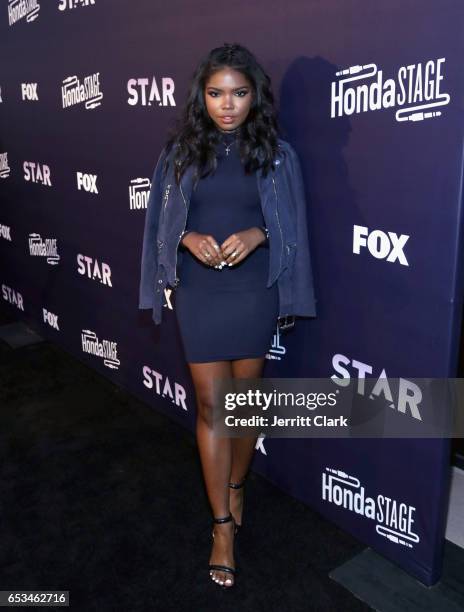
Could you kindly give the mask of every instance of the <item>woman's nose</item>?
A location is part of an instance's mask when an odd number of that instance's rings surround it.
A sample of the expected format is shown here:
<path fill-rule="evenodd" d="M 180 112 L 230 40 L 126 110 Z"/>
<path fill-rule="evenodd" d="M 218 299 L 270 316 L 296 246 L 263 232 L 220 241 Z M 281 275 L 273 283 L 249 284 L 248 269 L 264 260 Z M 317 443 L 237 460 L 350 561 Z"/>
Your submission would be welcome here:
<path fill-rule="evenodd" d="M 228 109 L 233 108 L 233 99 L 226 96 L 224 100 L 223 107 L 223 108 Z"/>

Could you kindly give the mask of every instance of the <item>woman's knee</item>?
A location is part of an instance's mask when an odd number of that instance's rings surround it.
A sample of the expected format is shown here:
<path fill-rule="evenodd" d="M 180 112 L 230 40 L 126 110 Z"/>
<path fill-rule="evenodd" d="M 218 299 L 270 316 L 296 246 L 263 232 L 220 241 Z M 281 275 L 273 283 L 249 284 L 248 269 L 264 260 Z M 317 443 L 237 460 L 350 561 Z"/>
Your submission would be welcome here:
<path fill-rule="evenodd" d="M 211 429 L 213 425 L 214 403 L 211 397 L 201 397 L 197 399 L 197 416 Z"/>

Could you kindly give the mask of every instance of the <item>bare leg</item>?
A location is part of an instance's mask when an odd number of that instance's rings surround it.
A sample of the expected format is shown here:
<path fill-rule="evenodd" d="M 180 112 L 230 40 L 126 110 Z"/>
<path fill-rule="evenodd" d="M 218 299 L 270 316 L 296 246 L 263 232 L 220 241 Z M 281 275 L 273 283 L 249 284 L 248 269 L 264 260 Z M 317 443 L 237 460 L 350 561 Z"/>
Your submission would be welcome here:
<path fill-rule="evenodd" d="M 236 483 L 240 483 L 248 471 L 251 460 L 256 446 L 257 436 L 250 437 L 231 438 L 231 445 L 232 461 L 230 482 Z M 261 378 L 265 357 L 260 358 L 232 360 L 232 374 L 234 378 Z M 230 510 L 236 521 L 237 525 L 241 525 L 242 519 L 243 495 L 244 488 L 237 489 L 229 488 L 230 504 Z"/>
<path fill-rule="evenodd" d="M 214 517 L 225 517 L 230 513 L 228 484 L 231 474 L 231 439 L 214 435 L 212 427 L 213 393 L 213 385 L 215 377 L 232 378 L 231 361 L 219 361 L 205 363 L 189 363 L 196 394 L 197 404 L 196 435 L 206 489 Z M 209 563 L 225 565 L 235 568 L 233 553 L 234 523 L 230 522 L 214 525 L 214 538 Z M 229 586 L 233 586 L 234 578 L 232 574 L 217 570 L 211 570 L 212 579 Z"/>

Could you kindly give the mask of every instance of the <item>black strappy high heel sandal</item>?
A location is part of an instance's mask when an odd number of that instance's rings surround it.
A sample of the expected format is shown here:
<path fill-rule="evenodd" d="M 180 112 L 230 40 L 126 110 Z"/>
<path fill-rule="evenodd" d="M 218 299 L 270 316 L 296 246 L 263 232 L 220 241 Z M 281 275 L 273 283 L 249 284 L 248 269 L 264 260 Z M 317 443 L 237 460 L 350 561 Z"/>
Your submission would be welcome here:
<path fill-rule="evenodd" d="M 244 477 L 240 483 L 235 483 L 229 482 L 229 487 L 233 488 L 234 489 L 239 489 L 243 487 L 247 478 L 248 474 L 248 472 Z M 238 524 L 235 520 L 235 535 L 237 535 L 242 524 Z M 242 503 L 242 517 L 243 515 L 243 501 Z"/>
<path fill-rule="evenodd" d="M 216 583 L 226 589 L 233 588 L 231 587 L 235 586 L 236 578 L 235 580 L 236 569 L 228 566 L 217 564 L 209 564 L 210 575 L 211 577 L 211 570 L 215 570 L 222 571 L 227 573 L 231 573 L 234 577 L 233 584 L 229 586 L 221 585 L 220 583 Z M 213 522 L 220 524 L 228 522 L 233 521 L 235 526 L 235 520 L 230 512 L 229 515 L 225 517 L 217 518 L 213 518 Z M 214 540 L 214 528 L 211 534 Z M 211 580 L 215 583 L 217 581 Z"/>

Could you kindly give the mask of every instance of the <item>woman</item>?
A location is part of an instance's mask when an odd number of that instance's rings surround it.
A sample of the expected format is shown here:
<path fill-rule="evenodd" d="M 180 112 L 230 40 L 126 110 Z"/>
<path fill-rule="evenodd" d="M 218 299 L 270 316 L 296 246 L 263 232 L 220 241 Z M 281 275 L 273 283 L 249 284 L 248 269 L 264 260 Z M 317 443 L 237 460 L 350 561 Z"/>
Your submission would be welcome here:
<path fill-rule="evenodd" d="M 213 383 L 216 378 L 259 378 L 278 322 L 281 329 L 291 326 L 287 317 L 316 315 L 307 235 L 305 203 L 298 159 L 290 145 L 278 137 L 270 80 L 252 54 L 241 45 L 227 44 L 211 51 L 195 71 L 182 121 L 166 143 L 156 166 L 147 208 L 143 248 L 139 308 L 153 308 L 154 323 L 161 323 L 162 297 L 166 284 L 176 288 L 175 309 L 180 334 L 196 392 L 197 408 L 196 434 L 206 488 L 213 514 L 213 540 L 209 563 L 211 579 L 225 588 L 233 586 L 235 578 L 233 540 L 242 522 L 243 489 L 257 437 L 231 439 L 214 436 L 212 427 Z"/>

